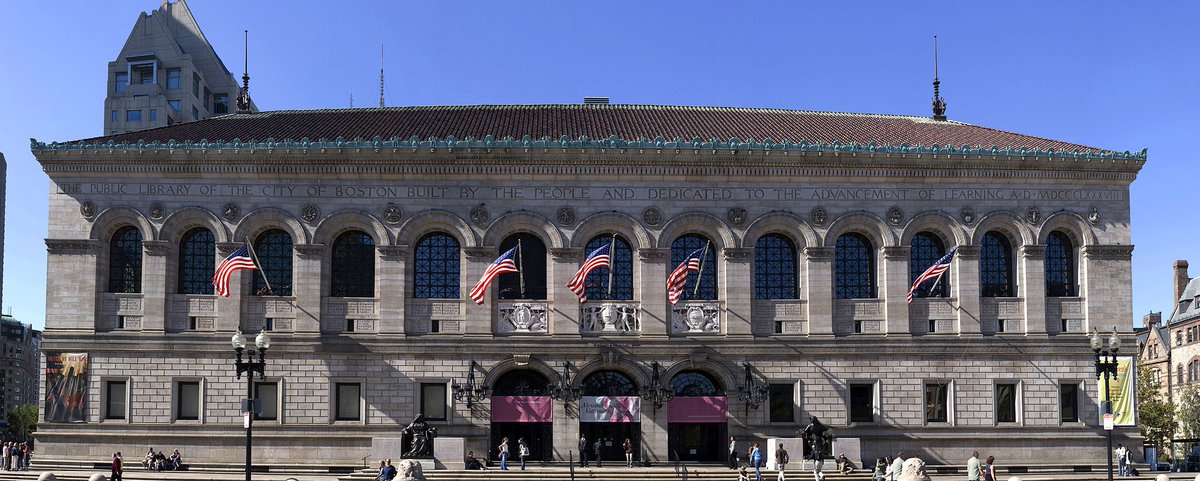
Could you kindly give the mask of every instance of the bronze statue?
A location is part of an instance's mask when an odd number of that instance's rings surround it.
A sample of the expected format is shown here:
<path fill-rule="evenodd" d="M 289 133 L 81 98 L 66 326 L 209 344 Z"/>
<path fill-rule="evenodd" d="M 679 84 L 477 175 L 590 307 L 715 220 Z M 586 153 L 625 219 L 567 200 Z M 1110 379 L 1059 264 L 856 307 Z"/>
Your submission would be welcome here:
<path fill-rule="evenodd" d="M 829 453 L 830 447 L 833 437 L 828 427 L 821 423 L 815 415 L 810 418 L 810 424 L 798 433 L 798 437 L 802 437 L 810 448 L 810 458 L 817 461 L 823 461 L 825 455 Z"/>
<path fill-rule="evenodd" d="M 428 425 L 424 418 L 423 414 L 418 414 L 412 422 L 401 431 L 402 437 L 402 444 L 411 448 L 401 456 L 404 458 L 433 457 L 433 441 L 436 436 L 437 429 Z"/>

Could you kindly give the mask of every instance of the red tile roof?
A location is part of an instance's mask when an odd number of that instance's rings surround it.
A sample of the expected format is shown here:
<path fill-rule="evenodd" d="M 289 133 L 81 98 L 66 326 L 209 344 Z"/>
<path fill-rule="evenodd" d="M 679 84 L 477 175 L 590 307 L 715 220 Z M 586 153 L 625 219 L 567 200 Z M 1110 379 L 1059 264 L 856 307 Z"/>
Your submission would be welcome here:
<path fill-rule="evenodd" d="M 729 140 L 732 136 L 744 141 L 802 142 L 899 144 L 985 147 L 1064 151 L 1101 149 L 950 121 L 937 121 L 924 117 L 769 109 L 635 105 L 478 105 L 281 111 L 230 115 L 160 128 L 87 139 L 88 142 L 218 141 L 315 140 L 390 138 L 409 139 L 485 137 L 490 135 L 499 140 L 507 136 L 519 139 L 527 135 L 533 139 L 587 136 L 598 141 L 613 136 L 626 140 L 662 138 L 666 140 Z"/>

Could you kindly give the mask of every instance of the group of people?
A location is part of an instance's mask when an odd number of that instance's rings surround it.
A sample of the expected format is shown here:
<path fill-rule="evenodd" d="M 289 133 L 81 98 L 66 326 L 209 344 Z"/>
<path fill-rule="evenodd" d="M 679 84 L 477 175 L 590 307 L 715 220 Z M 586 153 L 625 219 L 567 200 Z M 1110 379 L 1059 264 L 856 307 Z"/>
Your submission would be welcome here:
<path fill-rule="evenodd" d="M 397 470 L 392 464 L 392 459 L 379 460 L 379 466 L 376 481 L 392 481 L 397 475 Z"/>
<path fill-rule="evenodd" d="M 508 437 L 503 437 L 501 442 L 498 448 L 498 452 L 500 460 L 500 470 L 508 470 L 507 463 L 510 454 Z M 526 459 L 530 453 L 528 446 L 523 438 L 519 438 L 517 448 L 520 464 L 520 470 L 526 470 Z"/>
<path fill-rule="evenodd" d="M 750 465 L 754 470 L 756 481 L 762 481 L 761 469 L 765 463 L 765 455 L 762 450 L 759 443 L 752 443 L 748 448 L 746 457 Z M 730 469 L 738 468 L 738 481 L 749 481 L 749 474 L 747 471 L 747 466 L 738 464 L 738 452 L 735 437 L 731 436 L 729 440 Z M 779 474 L 778 479 L 783 480 L 785 467 L 789 459 L 789 456 L 782 443 L 776 453 L 776 463 Z"/>
<path fill-rule="evenodd" d="M 0 467 L 5 471 L 9 471 L 28 470 L 30 459 L 32 455 L 32 449 L 30 445 L 26 443 L 6 442 L 2 446 L 2 460 L 0 460 Z"/>
<path fill-rule="evenodd" d="M 1128 477 L 1136 475 L 1133 465 L 1132 459 L 1133 451 L 1123 446 L 1123 444 L 1118 444 L 1118 447 L 1114 451 L 1114 457 L 1117 463 L 1119 477 Z"/>
<path fill-rule="evenodd" d="M 601 437 L 590 443 L 585 436 L 581 434 L 578 445 L 580 456 L 579 467 L 589 467 L 589 453 L 595 461 L 597 467 L 602 467 L 603 452 L 606 445 L 606 440 Z M 624 453 L 627 468 L 634 468 L 634 446 L 630 438 L 626 438 L 621 446 Z"/>
<path fill-rule="evenodd" d="M 176 470 L 180 470 L 182 466 L 182 458 L 179 450 L 175 449 L 171 455 L 167 456 L 161 451 L 156 451 L 151 446 L 148 450 L 141 463 L 145 469 L 153 471 Z"/>
<path fill-rule="evenodd" d="M 967 476 L 969 481 L 995 481 L 997 480 L 994 456 L 988 456 L 985 461 L 981 462 L 978 451 L 974 451 L 967 463 Z"/>

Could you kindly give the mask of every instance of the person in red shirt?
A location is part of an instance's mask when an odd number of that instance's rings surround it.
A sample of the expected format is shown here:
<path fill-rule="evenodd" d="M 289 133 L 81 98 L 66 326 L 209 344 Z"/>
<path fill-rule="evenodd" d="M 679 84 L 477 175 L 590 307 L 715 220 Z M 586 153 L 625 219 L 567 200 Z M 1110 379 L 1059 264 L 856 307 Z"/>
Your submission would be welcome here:
<path fill-rule="evenodd" d="M 121 456 L 121 452 L 116 452 L 113 456 L 111 471 L 111 481 L 122 481 L 123 468 Z"/>

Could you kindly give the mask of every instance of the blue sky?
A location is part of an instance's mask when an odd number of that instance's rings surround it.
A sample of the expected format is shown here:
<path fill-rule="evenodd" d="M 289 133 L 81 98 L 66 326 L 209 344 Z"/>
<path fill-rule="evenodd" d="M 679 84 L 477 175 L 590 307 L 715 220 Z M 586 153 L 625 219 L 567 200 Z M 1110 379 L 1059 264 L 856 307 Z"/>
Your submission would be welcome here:
<path fill-rule="evenodd" d="M 932 69 L 931 36 L 940 37 L 942 91 L 952 120 L 1116 150 L 1150 149 L 1150 159 L 1132 187 L 1134 254 L 1134 318 L 1154 309 L 1171 314 L 1171 262 L 1190 257 L 1200 276 L 1200 223 L 1189 215 L 1200 199 L 1195 147 L 1200 125 L 1200 42 L 1194 32 L 1199 3 L 1083 2 L 654 2 L 636 1 L 604 2 L 322 1 L 260 2 L 197 0 L 189 3 L 202 28 L 230 69 L 240 76 L 243 29 L 250 29 L 251 92 L 263 110 L 347 107 L 352 93 L 356 107 L 378 105 L 379 43 L 386 43 L 387 104 L 576 103 L 588 95 L 610 96 L 614 103 L 739 106 L 928 115 Z M 158 8 L 156 0 L 104 2 L 0 2 L 0 148 L 8 163 L 3 307 L 24 321 L 44 326 L 48 180 L 30 153 L 28 139 L 65 140 L 101 135 L 107 63 L 116 57 L 140 12 Z"/>

